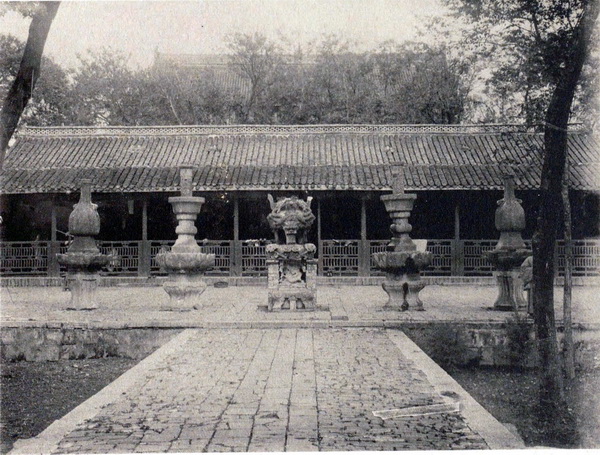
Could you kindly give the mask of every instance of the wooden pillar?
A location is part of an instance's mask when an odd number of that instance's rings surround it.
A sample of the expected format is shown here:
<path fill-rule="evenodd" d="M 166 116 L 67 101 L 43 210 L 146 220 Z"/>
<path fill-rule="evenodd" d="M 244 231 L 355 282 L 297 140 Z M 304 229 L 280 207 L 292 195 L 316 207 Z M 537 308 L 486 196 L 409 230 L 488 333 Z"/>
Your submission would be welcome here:
<path fill-rule="evenodd" d="M 458 201 L 455 205 L 454 210 L 454 239 L 456 240 L 460 240 L 460 209 Z"/>
<path fill-rule="evenodd" d="M 463 242 L 460 238 L 460 201 L 457 199 L 454 209 L 454 238 L 451 245 L 452 258 L 451 273 L 454 276 L 460 276 L 464 275 L 464 247 Z"/>
<path fill-rule="evenodd" d="M 60 266 L 57 259 L 57 255 L 60 251 L 60 245 L 57 239 L 57 219 L 56 202 L 55 197 L 52 197 L 51 205 L 51 233 L 50 242 L 48 250 L 48 268 L 47 272 L 49 276 L 60 276 Z"/>
<path fill-rule="evenodd" d="M 317 233 L 318 263 L 317 262 L 318 268 L 318 275 L 323 275 L 323 245 L 322 241 L 321 210 L 321 203 L 320 198 L 317 202 Z"/>
<path fill-rule="evenodd" d="M 367 198 L 363 195 L 360 199 L 361 221 L 360 237 L 359 252 L 359 276 L 368 276 L 370 272 L 370 267 L 369 246 L 367 238 L 366 206 L 366 202 Z"/>
<path fill-rule="evenodd" d="M 233 253 L 231 259 L 231 274 L 235 276 L 242 276 L 242 247 L 239 234 L 239 195 L 234 193 L 233 198 L 233 245 Z"/>
<path fill-rule="evenodd" d="M 145 194 L 142 201 L 142 240 L 147 241 L 148 239 L 148 218 L 147 214 L 148 204 L 147 197 Z"/>
<path fill-rule="evenodd" d="M 139 245 L 139 257 L 138 276 L 149 276 L 151 271 L 151 252 L 150 243 L 148 239 L 148 218 L 147 214 L 148 204 L 148 195 L 143 195 L 142 202 L 142 239 Z"/>

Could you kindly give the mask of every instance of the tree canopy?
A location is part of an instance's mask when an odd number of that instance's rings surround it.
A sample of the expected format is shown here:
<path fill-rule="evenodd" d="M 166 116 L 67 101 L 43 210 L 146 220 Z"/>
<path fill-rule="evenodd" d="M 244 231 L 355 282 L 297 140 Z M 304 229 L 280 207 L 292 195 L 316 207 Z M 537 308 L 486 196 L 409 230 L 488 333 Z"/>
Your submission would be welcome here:
<path fill-rule="evenodd" d="M 350 42 L 331 35 L 305 49 L 291 48 L 285 40 L 275 42 L 259 34 L 246 35 L 236 34 L 230 38 L 230 51 L 223 65 L 163 64 L 158 61 L 149 68 L 132 68 L 128 63 L 130 56 L 107 47 L 78 56 L 79 63 L 75 69 L 64 70 L 45 57 L 43 61 L 44 74 L 29 110 L 23 115 L 22 122 L 32 125 L 67 124 L 94 125 L 141 125 L 251 123 L 313 124 L 318 123 L 458 123 L 463 120 L 467 109 L 470 86 L 469 66 L 450 57 L 444 48 L 414 43 L 400 45 L 389 42 L 382 44 L 375 52 L 358 52 Z M 4 61 L 0 91 L 4 82 L 14 78 L 23 46 L 15 37 L 1 36 L 0 41 Z"/>
<path fill-rule="evenodd" d="M 5 155 L 9 143 L 30 100 L 39 77 L 43 51 L 50 27 L 58 9 L 60 2 L 37 2 L 31 5 L 9 4 L 13 8 L 18 9 L 24 14 L 32 17 L 29 29 L 28 38 L 23 51 L 18 70 L 5 95 L 0 113 L 0 169 L 2 169 Z M 7 7 L 3 4 L 0 13 L 3 14 Z"/>

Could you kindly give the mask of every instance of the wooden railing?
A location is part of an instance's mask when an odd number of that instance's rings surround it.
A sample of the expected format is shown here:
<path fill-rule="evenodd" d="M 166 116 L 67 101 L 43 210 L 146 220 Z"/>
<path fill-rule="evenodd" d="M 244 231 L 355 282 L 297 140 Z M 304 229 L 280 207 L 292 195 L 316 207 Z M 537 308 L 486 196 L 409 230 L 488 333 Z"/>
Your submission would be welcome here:
<path fill-rule="evenodd" d="M 426 249 L 432 253 L 432 265 L 422 273 L 427 276 L 491 276 L 494 267 L 484 258 L 483 253 L 495 247 L 497 240 L 466 240 L 428 239 Z M 325 276 L 377 276 L 382 274 L 375 269 L 371 256 L 374 252 L 385 251 L 388 240 L 370 240 L 364 241 L 350 239 L 346 240 L 323 240 L 318 247 L 319 274 Z M 56 261 L 56 254 L 66 252 L 67 246 L 62 242 L 36 241 L 32 242 L 0 242 L 0 276 L 56 276 L 67 271 Z M 207 273 L 213 276 L 266 276 L 266 241 L 246 240 L 237 242 L 227 241 L 204 241 L 201 245 L 203 252 L 216 254 L 215 268 Z M 161 250 L 167 251 L 175 244 L 173 240 L 152 241 L 98 241 L 101 252 L 115 254 L 118 258 L 110 263 L 102 273 L 113 276 L 165 275 L 154 259 Z M 573 240 L 574 276 L 600 276 L 600 239 Z M 564 274 L 564 241 L 558 241 L 556 248 L 556 269 L 559 276 Z M 531 241 L 525 241 L 530 248 Z"/>

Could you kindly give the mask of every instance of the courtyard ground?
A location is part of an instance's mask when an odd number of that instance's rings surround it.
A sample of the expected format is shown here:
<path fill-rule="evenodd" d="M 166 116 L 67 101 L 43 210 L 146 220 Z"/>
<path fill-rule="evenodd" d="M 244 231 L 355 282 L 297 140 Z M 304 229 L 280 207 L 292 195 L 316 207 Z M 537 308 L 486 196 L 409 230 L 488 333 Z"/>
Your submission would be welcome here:
<path fill-rule="evenodd" d="M 98 310 L 90 311 L 68 311 L 70 294 L 59 287 L 28 287 L 0 288 L 2 307 L 0 321 L 4 327 L 13 326 L 29 327 L 43 325 L 80 324 L 92 327 L 107 328 L 138 327 L 221 327 L 236 327 L 240 328 L 307 325 L 328 327 L 333 325 L 348 326 L 381 326 L 386 323 L 403 322 L 503 322 L 512 313 L 491 311 L 498 292 L 495 286 L 429 285 L 420 293 L 426 311 L 380 311 L 388 298 L 380 286 L 323 286 L 318 289 L 318 310 L 313 312 L 290 312 L 268 313 L 257 311 L 258 305 L 267 302 L 267 291 L 265 287 L 235 286 L 224 288 L 209 287 L 199 298 L 200 310 L 187 313 L 160 310 L 169 300 L 162 287 L 113 287 L 99 288 L 97 295 Z M 600 325 L 600 286 L 578 286 L 573 288 L 573 322 L 587 326 Z M 562 321 L 562 288 L 555 287 L 556 319 Z"/>
<path fill-rule="evenodd" d="M 395 327 L 399 322 L 503 322 L 509 314 L 489 310 L 496 296 L 495 287 L 429 286 L 422 293 L 426 312 L 393 312 L 380 310 L 387 296 L 376 286 L 320 287 L 318 311 L 310 313 L 263 313 L 255 308 L 266 300 L 266 289 L 258 287 L 209 288 L 201 298 L 201 309 L 186 313 L 160 310 L 167 298 L 162 288 L 99 288 L 97 311 L 68 311 L 69 294 L 58 288 L 2 288 L 2 327 L 68 327 L 125 328 L 130 327 L 189 328 L 46 431 L 28 445 L 17 444 L 18 451 L 85 452 L 279 450 L 380 450 L 398 448 L 506 448 L 519 446 L 520 442 L 492 417 Z M 577 288 L 574 293 L 574 322 L 592 328 L 599 322 L 598 287 Z M 393 410 L 398 415 L 386 421 L 374 415 L 372 411 Z M 457 396 L 462 407 L 455 409 Z"/>

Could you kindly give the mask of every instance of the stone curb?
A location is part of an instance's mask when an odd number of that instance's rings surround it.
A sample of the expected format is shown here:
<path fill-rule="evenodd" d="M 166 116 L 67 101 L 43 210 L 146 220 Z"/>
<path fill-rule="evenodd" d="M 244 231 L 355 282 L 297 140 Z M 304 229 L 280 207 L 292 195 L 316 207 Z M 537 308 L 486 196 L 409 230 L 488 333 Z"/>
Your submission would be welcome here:
<path fill-rule="evenodd" d="M 155 287 L 162 286 L 167 277 L 161 276 L 156 277 L 103 276 L 99 277 L 99 287 L 117 287 L 121 286 L 142 287 Z M 0 287 L 56 287 L 63 286 L 63 279 L 59 277 L 38 276 L 34 277 L 22 276 L 1 276 L 0 281 Z M 427 285 L 453 286 L 458 285 L 495 286 L 496 282 L 495 278 L 491 276 L 476 277 L 454 276 L 424 276 L 423 279 Z M 317 286 L 380 286 L 385 278 L 381 276 L 361 277 L 337 277 L 317 276 Z M 224 282 L 231 286 L 267 286 L 267 277 L 238 277 L 226 276 L 220 277 L 208 276 L 204 279 L 210 287 L 219 282 Z M 573 286 L 600 286 L 600 277 L 588 276 L 590 277 L 573 277 Z M 555 281 L 555 286 L 562 286 L 564 280 L 558 277 Z"/>
<path fill-rule="evenodd" d="M 458 395 L 460 404 L 460 412 L 468 426 L 485 440 L 490 449 L 494 450 L 509 449 L 524 449 L 525 445 L 522 440 L 514 435 L 501 423 L 496 419 L 467 392 L 449 375 L 429 357 L 411 340 L 403 332 L 387 330 L 387 335 L 401 351 L 403 355 L 414 363 L 426 375 L 428 380 L 434 387 L 438 393 L 445 392 L 452 392 Z"/>
<path fill-rule="evenodd" d="M 57 449 L 58 445 L 63 438 L 75 429 L 77 425 L 94 416 L 105 406 L 115 401 L 124 393 L 149 370 L 163 364 L 166 359 L 185 344 L 195 332 L 194 330 L 186 330 L 176 336 L 160 348 L 126 372 L 99 392 L 91 397 L 60 419 L 51 424 L 48 428 L 34 438 L 16 441 L 13 448 L 9 453 L 10 455 L 25 454 L 48 454 Z"/>
<path fill-rule="evenodd" d="M 420 320 L 414 319 L 396 320 L 357 321 L 338 319 L 328 320 L 324 319 L 311 321 L 293 320 L 259 321 L 169 321 L 155 321 L 147 323 L 113 322 L 94 321 L 90 322 L 33 321 L 0 321 L 0 329 L 73 329 L 106 330 L 155 329 L 254 329 L 311 328 L 387 328 L 391 329 L 432 325 L 457 324 L 467 327 L 503 327 L 507 325 L 507 321 L 491 320 L 477 320 L 467 319 L 463 320 L 447 319 Z M 600 323 L 573 323 L 573 329 L 579 331 L 588 331 L 593 332 L 600 331 Z M 557 321 L 557 329 L 562 330 L 562 321 Z"/>

